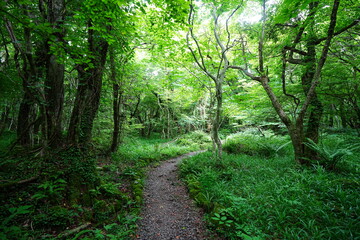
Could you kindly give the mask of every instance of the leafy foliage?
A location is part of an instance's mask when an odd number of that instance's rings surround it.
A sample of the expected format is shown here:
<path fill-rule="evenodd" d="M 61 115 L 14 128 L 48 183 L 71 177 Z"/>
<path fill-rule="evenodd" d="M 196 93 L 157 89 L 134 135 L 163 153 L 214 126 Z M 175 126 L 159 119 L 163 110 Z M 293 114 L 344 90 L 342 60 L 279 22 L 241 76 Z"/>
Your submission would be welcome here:
<path fill-rule="evenodd" d="M 313 168 L 300 168 L 292 162 L 291 154 L 280 157 L 275 155 L 264 161 L 263 157 L 256 155 L 250 156 L 242 154 L 225 154 L 223 160 L 220 164 L 210 153 L 203 153 L 188 159 L 184 160 L 181 166 L 181 175 L 188 186 L 191 195 L 199 205 L 207 212 L 206 218 L 210 227 L 217 232 L 225 239 L 270 239 L 277 238 L 281 239 L 314 238 L 345 238 L 349 236 L 358 237 L 357 224 L 359 201 L 356 196 L 359 192 L 357 158 L 348 163 L 350 168 L 342 169 L 340 174 L 326 171 L 321 165 L 317 165 Z M 331 135 L 326 138 L 331 139 Z"/>
<path fill-rule="evenodd" d="M 275 136 L 271 131 L 262 131 L 259 129 L 249 129 L 245 131 L 235 134 L 229 135 L 226 139 L 223 147 L 224 151 L 234 154 L 239 154 L 241 153 L 253 156 L 256 155 L 269 158 L 276 156 L 285 156 L 286 154 L 290 154 L 291 149 L 289 147 L 290 142 L 288 138 L 284 137 Z M 252 134 L 255 132 L 257 134 Z"/>
<path fill-rule="evenodd" d="M 319 164 L 327 169 L 333 170 L 335 169 L 337 164 L 342 162 L 346 156 L 353 155 L 354 151 L 360 148 L 360 144 L 347 144 L 344 142 L 340 141 L 335 144 L 330 145 L 326 145 L 323 143 L 317 144 L 313 141 L 311 139 L 307 139 L 308 142 L 305 143 L 307 146 L 314 150 L 319 154 L 319 158 L 320 158 L 318 162 Z"/>
<path fill-rule="evenodd" d="M 296 101 L 304 102 L 306 85 L 303 79 L 312 74 L 311 67 L 316 67 L 328 28 L 333 1 L 292 0 L 274 1 L 251 1 L 123 0 L 47 1 L 1 1 L 2 25 L 0 49 L 0 190 L 5 193 L 0 196 L 0 239 L 15 239 L 65 238 L 74 239 L 128 239 L 134 237 L 143 191 L 146 168 L 168 158 L 192 151 L 209 148 L 211 142 L 207 132 L 214 130 L 215 96 L 221 92 L 223 105 L 219 128 L 226 153 L 222 162 L 208 153 L 186 160 L 182 166 L 182 175 L 189 187 L 190 194 L 207 213 L 207 220 L 211 229 L 230 239 L 328 239 L 358 238 L 359 152 L 358 142 L 360 115 L 358 18 L 360 9 L 355 1 L 341 1 L 335 31 L 316 94 L 322 106 L 319 126 L 326 132 L 319 144 L 309 141 L 304 145 L 316 151 L 311 168 L 297 166 L 290 160 L 293 156 L 289 138 L 276 134 L 288 134 L 288 129 L 280 121 L 262 85 L 249 79 L 250 74 L 266 73 L 271 88 L 292 122 L 300 109 Z M 230 68 L 222 80 L 223 88 L 218 90 L 196 65 L 185 41 L 190 2 L 197 14 L 192 25 L 198 42 L 190 43 L 199 49 L 195 53 L 205 69 L 219 77 L 226 54 L 230 63 L 251 73 Z M 111 137 L 116 131 L 114 117 L 117 108 L 121 127 L 117 131 L 123 143 L 109 153 Z M 253 20 L 261 17 L 261 2 L 265 3 L 264 24 Z M 74 141 L 69 141 L 70 129 L 80 130 Z M 85 224 L 86 228 L 66 236 L 72 229 Z M 89 140 L 86 148 L 76 140 L 85 137 Z M 261 68 L 259 48 L 262 44 L 264 64 Z M 217 25 L 211 19 L 211 13 L 218 14 Z M 95 118 L 95 123 L 82 121 L 91 116 Z M 219 41 L 228 46 L 221 53 Z M 53 125 L 57 125 L 58 134 L 52 135 Z M 264 35 L 263 43 L 259 45 L 259 35 Z M 214 30 L 218 32 L 218 39 L 213 37 Z M 82 107 L 88 107 L 91 114 L 85 111 Z M 304 114 L 307 121 L 312 114 Z M 259 34 L 263 25 L 265 34 Z"/>

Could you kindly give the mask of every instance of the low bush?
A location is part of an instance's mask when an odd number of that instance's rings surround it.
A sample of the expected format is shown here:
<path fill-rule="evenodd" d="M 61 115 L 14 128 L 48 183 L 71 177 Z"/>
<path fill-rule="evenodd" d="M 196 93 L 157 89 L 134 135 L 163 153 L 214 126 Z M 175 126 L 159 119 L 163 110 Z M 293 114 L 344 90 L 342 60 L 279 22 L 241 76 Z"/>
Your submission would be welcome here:
<path fill-rule="evenodd" d="M 195 147 L 196 145 L 198 148 L 202 148 L 202 149 L 207 147 L 210 146 L 211 142 L 211 139 L 209 135 L 202 131 L 196 131 L 180 136 L 176 141 L 176 143 L 181 146 Z"/>
<path fill-rule="evenodd" d="M 338 141 L 340 140 L 330 142 L 326 141 L 326 143 L 322 142 L 317 144 L 313 141 L 311 139 L 307 139 L 306 145 L 317 153 L 319 158 L 315 161 L 316 160 L 310 160 L 315 164 L 319 164 L 325 168 L 329 170 L 334 170 L 338 164 L 342 162 L 348 156 L 353 155 L 356 150 L 360 149 L 360 144 L 358 143 L 356 144 L 346 143 L 343 141 Z"/>
<path fill-rule="evenodd" d="M 223 146 L 223 150 L 229 153 L 236 154 L 246 154 L 252 156 L 256 156 L 254 155 L 265 157 L 284 156 L 291 153 L 290 140 L 286 137 L 273 135 L 270 131 L 262 132 L 262 135 L 256 134 L 256 135 L 251 132 L 247 131 L 230 135 L 226 139 Z"/>

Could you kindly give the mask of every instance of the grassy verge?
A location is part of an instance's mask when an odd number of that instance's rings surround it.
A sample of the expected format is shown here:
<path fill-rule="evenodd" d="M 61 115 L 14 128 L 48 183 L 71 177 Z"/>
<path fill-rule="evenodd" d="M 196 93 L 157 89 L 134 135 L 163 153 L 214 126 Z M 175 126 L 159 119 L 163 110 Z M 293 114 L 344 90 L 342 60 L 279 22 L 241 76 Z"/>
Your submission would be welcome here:
<path fill-rule="evenodd" d="M 136 231 L 136 225 L 142 200 L 143 182 L 147 167 L 158 163 L 162 160 L 205 148 L 210 139 L 204 134 L 198 132 L 182 136 L 174 140 L 156 139 L 126 138 L 118 151 L 110 156 L 100 154 L 97 150 L 86 153 L 70 149 L 63 150 L 50 156 L 40 157 L 36 155 L 8 156 L 0 162 L 1 170 L 1 190 L 6 189 L 7 193 L 0 196 L 0 239 L 120 239 L 132 239 Z M 31 181 L 23 184 L 17 184 L 16 182 L 24 179 L 31 179 Z"/>
<path fill-rule="evenodd" d="M 259 144 L 260 137 L 247 135 L 233 137 L 241 140 L 237 144 L 243 144 L 238 149 L 236 154 L 225 154 L 221 163 L 212 157 L 211 153 L 203 153 L 183 161 L 181 168 L 181 174 L 197 204 L 205 209 L 207 221 L 210 227 L 225 239 L 359 239 L 360 219 L 360 209 L 359 158 L 360 154 L 357 152 L 344 158 L 336 171 L 328 171 L 323 167 L 315 163 L 312 168 L 304 168 L 295 164 L 292 155 L 275 152 L 285 140 L 274 136 L 270 138 L 261 137 L 268 146 L 274 141 L 274 151 L 269 154 L 269 147 Z M 339 140 L 340 136 L 326 136 L 323 144 L 329 144 Z M 232 140 L 225 144 L 225 148 L 236 149 L 236 141 Z M 254 148 L 266 149 L 257 154 Z M 284 153 L 289 150 L 283 149 Z M 250 141 L 255 139 L 255 143 Z"/>

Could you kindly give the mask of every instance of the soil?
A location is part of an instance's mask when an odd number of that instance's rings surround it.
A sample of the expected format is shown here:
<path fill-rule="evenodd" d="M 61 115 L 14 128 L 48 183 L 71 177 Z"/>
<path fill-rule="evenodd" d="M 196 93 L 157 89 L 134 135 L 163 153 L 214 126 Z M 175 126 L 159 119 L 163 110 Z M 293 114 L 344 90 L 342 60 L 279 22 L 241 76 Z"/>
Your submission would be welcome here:
<path fill-rule="evenodd" d="M 144 195 L 144 204 L 141 215 L 142 218 L 139 222 L 139 229 L 137 235 L 137 239 L 146 240 L 194 240 L 211 239 L 206 230 L 205 225 L 202 219 L 203 215 L 201 211 L 197 208 L 193 202 L 189 197 L 187 190 L 183 183 L 179 180 L 177 166 L 182 159 L 195 155 L 200 152 L 192 152 L 163 162 L 157 167 L 149 171 L 145 184 Z"/>

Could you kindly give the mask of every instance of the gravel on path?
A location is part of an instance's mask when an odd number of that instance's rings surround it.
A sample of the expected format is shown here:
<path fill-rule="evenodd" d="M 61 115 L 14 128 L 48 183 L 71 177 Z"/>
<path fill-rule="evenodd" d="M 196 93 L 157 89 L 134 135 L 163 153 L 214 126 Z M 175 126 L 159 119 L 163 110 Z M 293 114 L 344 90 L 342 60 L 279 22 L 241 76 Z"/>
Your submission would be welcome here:
<path fill-rule="evenodd" d="M 144 204 L 142 209 L 141 218 L 139 222 L 139 229 L 137 233 L 137 239 L 146 240 L 198 240 L 209 239 L 206 235 L 206 229 L 202 218 L 202 214 L 200 210 L 196 208 L 193 202 L 189 197 L 187 190 L 183 183 L 179 180 L 177 168 L 178 163 L 183 159 L 194 155 L 200 152 L 192 152 L 163 162 L 157 167 L 149 171 L 145 184 L 144 195 Z"/>

